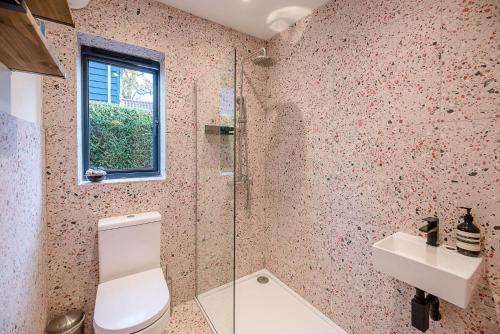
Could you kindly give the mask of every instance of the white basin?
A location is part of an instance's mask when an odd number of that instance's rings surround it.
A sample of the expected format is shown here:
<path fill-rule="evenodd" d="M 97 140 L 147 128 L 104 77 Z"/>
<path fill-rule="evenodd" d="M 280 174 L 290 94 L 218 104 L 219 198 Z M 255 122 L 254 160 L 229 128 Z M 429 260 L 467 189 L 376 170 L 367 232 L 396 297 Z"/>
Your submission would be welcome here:
<path fill-rule="evenodd" d="M 398 232 L 377 242 L 372 246 L 374 267 L 378 270 L 400 280 L 463 308 L 467 307 L 480 274 L 480 269 L 482 262 L 482 258 L 475 258 L 462 255 L 453 250 L 448 249 L 444 246 L 434 247 L 426 244 L 426 239 L 401 232 Z"/>

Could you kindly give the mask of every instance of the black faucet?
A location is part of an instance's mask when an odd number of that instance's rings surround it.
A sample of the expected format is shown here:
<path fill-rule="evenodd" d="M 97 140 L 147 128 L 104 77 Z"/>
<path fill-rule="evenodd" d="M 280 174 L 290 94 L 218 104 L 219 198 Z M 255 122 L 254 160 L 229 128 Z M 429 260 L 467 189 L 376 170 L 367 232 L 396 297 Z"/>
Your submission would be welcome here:
<path fill-rule="evenodd" d="M 438 246 L 438 241 L 439 219 L 436 217 L 428 217 L 423 219 L 423 221 L 427 221 L 427 225 L 424 226 L 419 229 L 421 231 L 427 233 L 427 244 L 431 246 Z"/>

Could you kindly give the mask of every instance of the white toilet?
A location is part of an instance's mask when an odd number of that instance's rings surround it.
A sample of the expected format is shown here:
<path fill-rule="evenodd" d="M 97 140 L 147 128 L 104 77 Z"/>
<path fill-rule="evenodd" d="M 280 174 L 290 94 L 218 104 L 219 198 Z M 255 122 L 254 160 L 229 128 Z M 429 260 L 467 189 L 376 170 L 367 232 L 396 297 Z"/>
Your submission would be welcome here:
<path fill-rule="evenodd" d="M 170 295 L 164 275 L 160 265 L 160 238 L 161 216 L 157 211 L 139 214 L 109 218 L 98 220 L 99 267 L 100 283 L 98 287 L 94 312 L 94 328 L 96 334 L 161 334 L 166 331 L 170 318 Z"/>

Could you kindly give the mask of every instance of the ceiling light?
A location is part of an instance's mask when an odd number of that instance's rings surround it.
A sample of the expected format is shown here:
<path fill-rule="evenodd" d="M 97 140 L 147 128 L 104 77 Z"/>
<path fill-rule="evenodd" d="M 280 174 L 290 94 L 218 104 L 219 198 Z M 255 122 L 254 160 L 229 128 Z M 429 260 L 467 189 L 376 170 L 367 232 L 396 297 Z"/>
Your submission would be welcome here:
<path fill-rule="evenodd" d="M 90 0 L 69 0 L 69 4 L 71 9 L 81 9 L 87 6 Z"/>
<path fill-rule="evenodd" d="M 290 26 L 307 15 L 311 14 L 311 10 L 307 8 L 299 6 L 291 6 L 278 9 L 270 13 L 267 18 L 266 22 L 270 29 L 277 32 L 281 32 L 285 30 Z"/>

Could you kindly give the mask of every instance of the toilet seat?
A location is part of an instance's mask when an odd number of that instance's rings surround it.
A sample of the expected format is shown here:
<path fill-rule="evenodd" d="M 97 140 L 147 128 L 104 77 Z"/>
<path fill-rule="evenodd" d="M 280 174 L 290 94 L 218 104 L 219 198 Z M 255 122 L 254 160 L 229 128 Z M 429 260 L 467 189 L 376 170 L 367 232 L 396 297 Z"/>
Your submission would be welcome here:
<path fill-rule="evenodd" d="M 158 268 L 146 271 L 112 280 L 99 284 L 96 299 L 94 314 L 94 329 L 97 334 L 128 334 L 138 332 L 152 325 L 161 318 L 163 323 L 169 306 L 170 294 L 161 268 Z M 145 329 L 144 333 L 148 333 Z"/>

